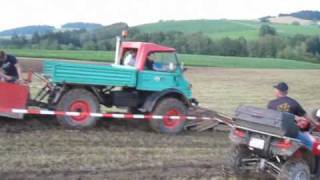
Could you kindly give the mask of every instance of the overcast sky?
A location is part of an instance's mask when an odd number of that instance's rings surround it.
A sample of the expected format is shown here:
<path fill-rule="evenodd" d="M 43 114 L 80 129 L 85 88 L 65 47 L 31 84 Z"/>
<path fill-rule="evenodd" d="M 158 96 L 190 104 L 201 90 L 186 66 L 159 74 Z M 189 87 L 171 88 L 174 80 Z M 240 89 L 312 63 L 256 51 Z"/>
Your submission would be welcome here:
<path fill-rule="evenodd" d="M 320 10 L 320 0 L 2 0 L 0 14 L 0 30 L 16 27 L 30 25 L 52 25 L 58 27 L 67 22 L 91 22 L 100 23 L 106 25 L 118 22 L 126 22 L 130 25 L 134 25 L 155 22 L 162 20 L 203 19 L 219 19 L 223 18 L 230 19 L 254 19 L 268 15 L 277 15 L 280 13 L 288 13 L 300 10 Z"/>

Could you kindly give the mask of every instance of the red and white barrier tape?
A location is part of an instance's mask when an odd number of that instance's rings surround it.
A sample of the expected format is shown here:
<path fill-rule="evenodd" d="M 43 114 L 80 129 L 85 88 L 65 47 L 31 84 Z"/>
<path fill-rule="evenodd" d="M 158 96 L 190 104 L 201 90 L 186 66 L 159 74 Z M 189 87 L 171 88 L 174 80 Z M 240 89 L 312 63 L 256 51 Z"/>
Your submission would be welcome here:
<path fill-rule="evenodd" d="M 5 113 L 25 114 L 36 115 L 47 115 L 68 116 L 78 116 L 85 115 L 93 117 L 113 118 L 118 119 L 143 119 L 147 120 L 154 119 L 163 119 L 182 120 L 215 120 L 224 123 L 223 121 L 210 117 L 187 116 L 174 116 L 158 115 L 154 115 L 134 114 L 130 114 L 110 113 L 102 113 L 72 112 L 51 111 L 47 110 L 31 109 L 0 109 L 0 112 Z"/>

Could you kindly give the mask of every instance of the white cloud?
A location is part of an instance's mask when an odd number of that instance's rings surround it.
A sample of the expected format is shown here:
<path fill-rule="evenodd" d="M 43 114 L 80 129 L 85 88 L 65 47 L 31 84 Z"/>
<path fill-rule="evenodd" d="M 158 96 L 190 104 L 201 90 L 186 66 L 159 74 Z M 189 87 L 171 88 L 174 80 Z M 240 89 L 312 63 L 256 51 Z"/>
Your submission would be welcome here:
<path fill-rule="evenodd" d="M 276 15 L 279 13 L 288 13 L 300 10 L 320 10 L 320 3 L 316 0 L 234 0 L 156 0 L 67 0 L 11 0 L 1 2 L 1 6 L 0 15 L 1 19 L 0 24 L 0 30 L 21 26 L 39 24 L 47 24 L 57 26 L 61 25 L 67 22 L 83 21 L 90 22 L 95 22 L 105 24 L 109 24 L 117 22 L 126 22 L 132 25 L 154 22 L 159 20 L 178 19 L 176 20 L 187 19 L 218 19 L 222 18 L 233 19 L 253 19 L 267 15 Z"/>

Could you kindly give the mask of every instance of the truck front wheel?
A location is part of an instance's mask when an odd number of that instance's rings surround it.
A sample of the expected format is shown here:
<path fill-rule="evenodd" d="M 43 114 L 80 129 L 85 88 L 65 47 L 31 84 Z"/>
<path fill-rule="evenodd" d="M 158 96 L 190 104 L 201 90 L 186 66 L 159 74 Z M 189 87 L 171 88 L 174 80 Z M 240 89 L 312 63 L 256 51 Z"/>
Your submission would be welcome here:
<path fill-rule="evenodd" d="M 184 103 L 177 99 L 173 98 L 166 98 L 162 100 L 156 105 L 156 106 L 153 111 L 153 115 L 170 116 L 185 116 L 187 113 L 187 107 Z M 165 117 L 161 119 L 152 119 L 150 122 L 151 128 L 157 132 L 171 134 L 175 134 L 179 133 L 184 129 L 185 123 L 186 122 L 184 118 L 177 119 L 173 119 L 166 117 Z"/>
<path fill-rule="evenodd" d="M 100 107 L 97 99 L 91 92 L 84 89 L 83 89 L 77 88 L 79 89 L 73 89 L 64 94 L 60 100 L 57 106 L 57 111 L 66 112 L 78 112 L 83 113 L 85 114 L 80 114 L 80 116 L 68 116 L 58 115 L 57 118 L 59 123 L 65 127 L 71 129 L 81 129 L 88 128 L 92 127 L 96 125 L 97 117 L 92 117 L 87 113 L 99 113 L 100 111 Z"/>

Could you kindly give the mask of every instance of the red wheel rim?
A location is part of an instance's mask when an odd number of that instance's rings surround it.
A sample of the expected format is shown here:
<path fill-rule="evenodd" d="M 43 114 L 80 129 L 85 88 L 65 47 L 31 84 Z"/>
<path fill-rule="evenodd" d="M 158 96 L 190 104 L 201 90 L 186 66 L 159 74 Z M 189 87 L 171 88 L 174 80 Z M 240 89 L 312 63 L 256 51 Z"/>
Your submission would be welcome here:
<path fill-rule="evenodd" d="M 180 124 L 183 120 L 184 119 L 179 118 L 181 119 L 172 119 L 167 116 L 180 116 L 181 114 L 179 110 L 175 109 L 170 109 L 165 115 L 163 119 L 163 123 L 165 127 L 170 128 L 174 128 Z"/>
<path fill-rule="evenodd" d="M 82 123 L 87 121 L 89 116 L 90 110 L 90 106 L 88 102 L 86 101 L 80 100 L 79 100 L 72 102 L 72 103 L 69 108 L 69 111 L 73 112 L 77 112 L 81 113 L 80 116 L 71 116 L 71 119 L 79 123 Z M 83 113 L 85 114 L 82 114 Z"/>

